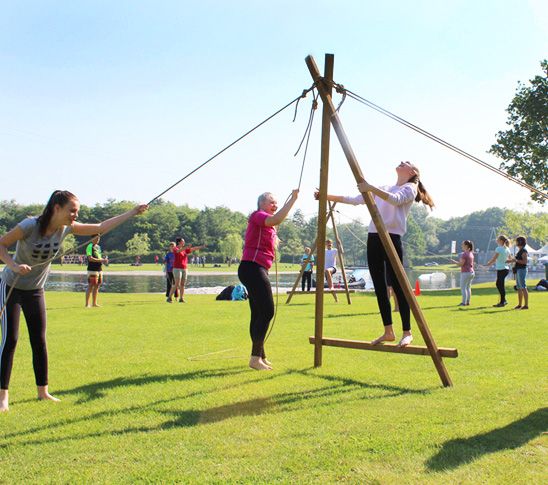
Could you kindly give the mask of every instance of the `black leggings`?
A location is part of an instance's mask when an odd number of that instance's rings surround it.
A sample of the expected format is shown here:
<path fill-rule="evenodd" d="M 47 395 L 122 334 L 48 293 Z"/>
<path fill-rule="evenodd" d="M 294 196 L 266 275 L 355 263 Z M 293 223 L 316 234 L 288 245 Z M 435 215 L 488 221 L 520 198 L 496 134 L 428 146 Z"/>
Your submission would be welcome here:
<path fill-rule="evenodd" d="M 265 358 L 264 347 L 264 341 L 270 322 L 274 315 L 274 304 L 271 286 L 267 269 L 254 262 L 248 261 L 242 261 L 239 266 L 238 271 L 238 275 L 241 282 L 247 289 L 249 298 L 248 298 L 251 311 L 250 328 L 250 334 L 252 342 L 252 350 L 251 355 Z"/>
<path fill-rule="evenodd" d="M 399 305 L 399 310 L 402 321 L 402 327 L 404 331 L 410 331 L 410 308 L 403 292 L 400 284 L 394 272 L 380 238 L 377 233 L 369 233 L 367 243 L 367 255 L 369 270 L 373 283 L 381 316 L 384 326 L 392 325 L 392 320 L 391 307 L 387 290 L 387 275 L 390 280 Z M 403 262 L 403 254 L 401 240 L 401 236 L 394 234 L 389 234 L 401 262 Z"/>
<path fill-rule="evenodd" d="M 305 289 L 305 284 L 306 282 L 307 291 L 310 291 L 311 287 L 312 275 L 312 271 L 304 271 L 302 277 L 302 290 L 304 293 Z"/>
<path fill-rule="evenodd" d="M 44 289 L 28 290 L 14 289 L 8 300 L 0 322 L 2 337 L 0 345 L 0 389 L 8 389 L 19 332 L 20 313 L 22 308 L 26 320 L 32 351 L 36 386 L 44 386 L 48 384 L 48 359 L 46 341 L 46 316 Z M 0 280 L 0 309 L 4 307 L 10 287 Z"/>
<path fill-rule="evenodd" d="M 174 276 L 172 271 L 166 271 L 166 297 L 169 297 L 171 289 L 174 284 Z M 175 297 L 177 297 L 177 294 L 175 294 Z"/>
<path fill-rule="evenodd" d="M 496 286 L 500 294 L 500 303 L 505 303 L 506 301 L 505 279 L 509 273 L 509 269 L 505 269 L 503 270 L 497 270 L 497 275 Z"/>

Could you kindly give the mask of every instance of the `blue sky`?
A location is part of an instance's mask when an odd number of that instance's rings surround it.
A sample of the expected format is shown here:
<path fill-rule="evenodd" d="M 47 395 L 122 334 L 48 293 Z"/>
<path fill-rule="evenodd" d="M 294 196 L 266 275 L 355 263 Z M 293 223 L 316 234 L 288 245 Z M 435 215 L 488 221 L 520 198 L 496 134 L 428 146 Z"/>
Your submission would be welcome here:
<path fill-rule="evenodd" d="M 343 1 L 339 2 L 261 1 L 116 1 L 23 1 L 4 3 L 0 17 L 0 146 L 3 186 L 0 199 L 15 199 L 20 203 L 45 202 L 54 188 L 73 190 L 85 204 L 104 203 L 107 199 L 147 201 L 312 84 L 304 62 L 305 55 L 312 54 L 322 69 L 325 52 L 335 53 L 335 79 L 350 89 L 496 166 L 500 162 L 486 153 L 499 130 L 505 128 L 506 111 L 520 79 L 523 83 L 540 72 L 540 62 L 548 52 L 548 9 L 543 1 L 432 1 L 400 2 Z M 446 218 L 493 206 L 538 210 L 538 206 L 528 207 L 528 192 L 348 99 L 341 110 L 341 119 L 367 179 L 376 184 L 391 184 L 395 179 L 394 168 L 400 160 L 412 160 L 421 168 L 423 181 L 437 202 L 436 216 Z M 296 122 L 292 123 L 293 109 L 285 112 L 167 194 L 165 199 L 195 207 L 224 205 L 244 213 L 252 209 L 258 194 L 267 190 L 277 193 L 282 202 L 298 182 L 301 159 L 293 157 L 307 122 L 310 98 L 301 105 Z M 308 216 L 318 210 L 311 194 L 319 179 L 320 115 L 318 111 L 298 205 Z M 330 193 L 354 193 L 355 182 L 334 136 L 331 150 Z M 368 220 L 365 207 L 345 210 L 351 216 Z"/>

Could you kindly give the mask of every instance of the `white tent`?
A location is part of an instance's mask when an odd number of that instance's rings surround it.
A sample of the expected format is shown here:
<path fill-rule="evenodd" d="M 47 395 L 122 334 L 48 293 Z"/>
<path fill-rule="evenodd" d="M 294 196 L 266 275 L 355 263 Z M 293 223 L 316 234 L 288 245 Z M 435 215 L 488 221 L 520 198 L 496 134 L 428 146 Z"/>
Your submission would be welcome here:
<path fill-rule="evenodd" d="M 544 255 L 548 255 L 548 244 L 545 244 L 543 247 L 538 250 L 539 254 Z"/>
<path fill-rule="evenodd" d="M 525 248 L 527 251 L 529 255 L 537 255 L 544 254 L 539 251 L 541 250 L 536 250 L 530 246 L 531 245 L 526 244 Z"/>

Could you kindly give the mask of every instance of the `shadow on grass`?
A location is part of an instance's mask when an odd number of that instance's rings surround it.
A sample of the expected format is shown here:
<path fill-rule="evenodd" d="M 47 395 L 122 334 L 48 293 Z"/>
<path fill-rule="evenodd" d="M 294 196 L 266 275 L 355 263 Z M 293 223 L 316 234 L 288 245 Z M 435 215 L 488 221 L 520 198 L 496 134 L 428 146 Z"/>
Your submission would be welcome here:
<path fill-rule="evenodd" d="M 450 470 L 469 463 L 480 458 L 484 455 L 500 451 L 519 448 L 540 435 L 548 429 L 548 408 L 541 408 L 525 417 L 506 426 L 478 435 L 468 438 L 451 440 L 443 444 L 442 449 L 425 463 L 429 472 Z"/>
<path fill-rule="evenodd" d="M 29 428 L 25 430 L 6 433 L 0 441 L 0 449 L 16 446 L 40 445 L 50 443 L 55 443 L 77 439 L 96 438 L 146 432 L 155 432 L 167 429 L 190 427 L 220 422 L 231 418 L 290 412 L 306 407 L 310 409 L 336 405 L 342 401 L 347 402 L 371 399 L 385 399 L 406 394 L 428 394 L 431 390 L 420 390 L 381 384 L 370 384 L 350 378 L 316 373 L 310 367 L 278 373 L 253 373 L 246 369 L 217 369 L 200 371 L 177 375 L 163 375 L 132 378 L 120 378 L 79 387 L 61 392 L 65 394 L 86 394 L 89 401 L 103 396 L 105 390 L 130 385 L 136 386 L 151 383 L 227 376 L 244 372 L 250 374 L 251 378 L 236 384 L 232 382 L 226 385 L 194 391 L 185 395 L 117 409 L 110 409 L 88 415 L 70 418 Z M 235 387 L 243 388 L 247 385 L 285 377 L 296 374 L 327 381 L 327 385 L 321 387 L 296 390 L 242 400 L 204 409 L 164 409 L 165 406 L 187 401 L 193 397 L 222 392 Z M 143 413 L 161 414 L 169 418 L 162 423 L 127 427 L 127 424 L 121 423 L 122 429 L 113 429 L 116 417 L 135 416 L 135 421 L 143 419 Z M 108 419 L 108 425 L 97 423 L 98 431 L 88 433 L 74 432 L 73 425 Z M 48 436 L 44 438 L 27 439 L 41 432 L 47 432 Z M 64 431 L 68 433 L 64 436 L 60 436 Z"/>
<path fill-rule="evenodd" d="M 117 388 L 125 388 L 129 386 L 141 386 L 153 383 L 167 383 L 173 381 L 186 381 L 219 377 L 223 377 L 240 374 L 248 371 L 244 369 L 205 369 L 179 374 L 172 374 L 150 375 L 131 377 L 120 377 L 109 380 L 92 383 L 70 389 L 59 391 L 55 394 L 60 396 L 69 395 L 82 395 L 82 397 L 75 402 L 80 404 L 105 397 L 107 391 Z"/>

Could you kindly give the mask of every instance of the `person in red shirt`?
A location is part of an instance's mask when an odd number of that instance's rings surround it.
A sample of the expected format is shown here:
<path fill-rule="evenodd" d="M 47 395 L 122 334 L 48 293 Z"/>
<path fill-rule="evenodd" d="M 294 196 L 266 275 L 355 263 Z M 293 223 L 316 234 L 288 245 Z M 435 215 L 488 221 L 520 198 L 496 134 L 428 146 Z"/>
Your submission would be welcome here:
<path fill-rule="evenodd" d="M 174 256 L 173 273 L 174 279 L 174 283 L 172 287 L 167 301 L 170 303 L 173 301 L 173 295 L 178 288 L 179 295 L 179 303 L 185 303 L 184 296 L 185 285 L 187 276 L 188 255 L 197 250 L 205 248 L 205 245 L 195 247 L 191 246 L 185 248 L 185 240 L 182 238 L 176 238 L 176 246 L 173 250 Z"/>

